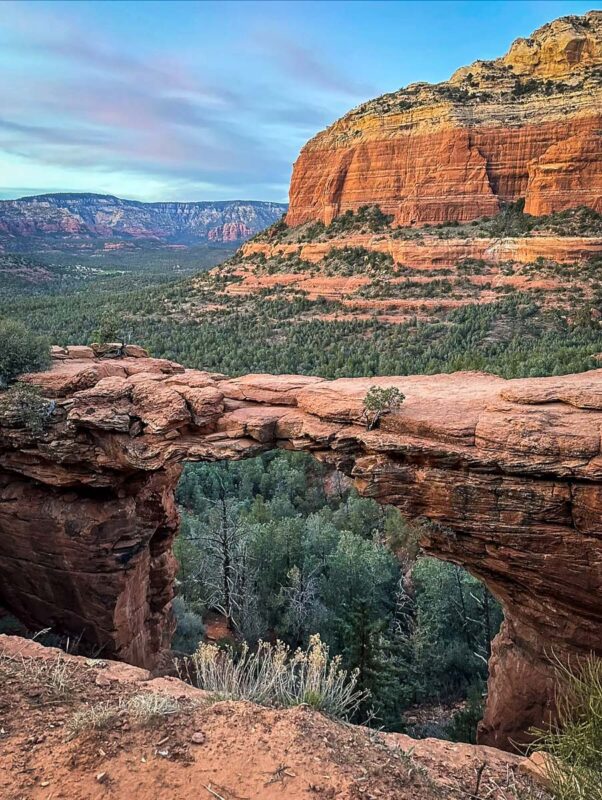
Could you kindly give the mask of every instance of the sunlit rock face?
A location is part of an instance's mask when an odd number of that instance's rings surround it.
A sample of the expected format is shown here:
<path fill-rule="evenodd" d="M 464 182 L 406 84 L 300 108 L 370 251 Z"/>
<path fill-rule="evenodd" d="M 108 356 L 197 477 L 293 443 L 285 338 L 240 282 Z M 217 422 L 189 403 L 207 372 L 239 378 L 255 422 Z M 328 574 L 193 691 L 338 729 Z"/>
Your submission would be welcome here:
<path fill-rule="evenodd" d="M 44 433 L 35 435 L 4 418 L 0 432 L 0 602 L 29 624 L 80 634 L 106 654 L 152 669 L 169 646 L 174 624 L 171 609 L 175 563 L 171 547 L 179 523 L 174 496 L 182 462 L 245 458 L 278 447 L 308 451 L 352 477 L 360 493 L 396 507 L 409 518 L 429 518 L 433 524 L 424 527 L 423 546 L 432 555 L 461 564 L 483 580 L 504 606 L 507 621 L 494 643 L 487 711 L 481 729 L 481 741 L 504 747 L 523 738 L 529 726 L 540 721 L 551 707 L 552 686 L 549 654 L 602 653 L 602 456 L 599 449 L 602 420 L 602 370 L 555 378 L 513 380 L 477 373 L 325 381 L 317 377 L 253 375 L 232 379 L 145 356 L 139 347 L 124 359 L 97 359 L 87 348 L 56 349 L 52 370 L 26 378 L 56 403 Z M 368 431 L 362 421 L 363 397 L 373 383 L 401 388 L 407 399 L 399 411 L 383 418 L 378 429 Z"/>
<path fill-rule="evenodd" d="M 294 166 L 287 223 L 292 226 L 318 219 L 327 223 L 343 212 L 374 203 L 401 225 L 465 221 L 496 214 L 504 202 L 525 198 L 525 211 L 536 216 L 585 204 L 602 212 L 601 110 L 602 106 L 602 12 L 592 11 L 582 17 L 563 17 L 538 29 L 530 38 L 517 40 L 504 57 L 491 61 L 480 61 L 456 71 L 449 81 L 437 85 L 418 83 L 360 105 L 307 143 Z"/>

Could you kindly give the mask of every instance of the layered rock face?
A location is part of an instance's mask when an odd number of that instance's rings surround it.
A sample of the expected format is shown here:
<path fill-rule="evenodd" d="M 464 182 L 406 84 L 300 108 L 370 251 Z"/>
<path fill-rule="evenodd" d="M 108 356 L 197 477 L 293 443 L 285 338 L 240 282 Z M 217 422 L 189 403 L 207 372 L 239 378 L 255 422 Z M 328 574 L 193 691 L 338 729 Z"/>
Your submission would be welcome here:
<path fill-rule="evenodd" d="M 454 323 L 448 316 L 460 307 L 497 306 L 512 297 L 523 303 L 531 300 L 543 313 L 553 308 L 569 321 L 575 314 L 577 296 L 582 306 L 597 305 L 598 262 L 602 253 L 602 219 L 593 218 L 594 211 L 563 212 L 574 218 L 552 223 L 545 217 L 539 218 L 540 229 L 513 236 L 494 236 L 491 231 L 469 224 L 434 230 L 393 229 L 387 224 L 379 232 L 368 232 L 366 224 L 358 222 L 348 231 L 336 221 L 314 236 L 308 226 L 289 228 L 274 236 L 269 232 L 242 245 L 237 257 L 219 268 L 223 283 L 219 290 L 224 296 L 240 296 L 253 300 L 260 292 L 271 299 L 303 297 L 309 300 L 329 301 L 326 310 L 322 301 L 305 310 L 304 315 L 327 321 L 367 321 L 390 325 L 413 325 L 414 321 Z M 567 235 L 566 228 L 581 235 Z M 587 213 L 591 223 L 582 223 Z M 203 278 L 196 285 L 203 288 Z M 582 217 L 577 225 L 574 217 Z"/>
<path fill-rule="evenodd" d="M 485 261 L 492 265 L 504 265 L 511 261 L 520 264 L 531 264 L 538 259 L 563 264 L 570 264 L 585 261 L 602 253 L 602 237 L 557 237 L 541 235 L 532 237 L 463 239 L 438 239 L 433 236 L 425 236 L 417 241 L 409 241 L 371 234 L 355 234 L 339 239 L 330 239 L 325 242 L 306 242 L 274 244 L 262 241 L 252 241 L 243 245 L 240 251 L 246 259 L 261 253 L 267 259 L 283 256 L 297 255 L 303 260 L 313 264 L 319 264 L 333 248 L 361 248 L 390 255 L 397 265 L 411 264 L 411 269 L 428 271 L 434 268 L 455 268 L 459 263 L 468 259 Z"/>
<path fill-rule="evenodd" d="M 58 193 L 0 201 L 0 243 L 13 249 L 23 237 L 52 242 L 57 239 L 92 240 L 109 238 L 134 239 L 150 239 L 169 242 L 195 243 L 208 241 L 217 242 L 234 242 L 243 241 L 278 220 L 286 210 L 286 206 L 278 203 L 249 201 L 143 203 L 105 195 L 87 194 L 64 194 Z"/>
<path fill-rule="evenodd" d="M 174 630 L 171 608 L 175 562 L 170 548 L 179 523 L 173 495 L 183 460 L 240 459 L 277 447 L 308 451 L 352 476 L 360 493 L 399 508 L 408 518 L 427 518 L 422 543 L 431 554 L 461 564 L 485 582 L 504 606 L 506 622 L 494 645 L 487 712 L 481 729 L 481 741 L 503 747 L 520 738 L 551 709 L 553 684 L 549 656 L 602 652 L 602 454 L 599 447 L 602 418 L 602 371 L 545 379 L 507 380 L 481 373 L 329 381 L 305 376 L 251 375 L 236 379 L 194 370 L 132 350 L 128 358 L 99 361 L 86 347 L 57 352 L 52 370 L 27 378 L 55 402 L 44 433 L 35 435 L 5 415 L 0 428 L 0 601 L 30 625 L 78 633 L 105 653 L 148 668 L 156 665 Z M 367 431 L 361 420 L 363 397 L 373 383 L 398 386 L 408 398 L 399 412 L 383 418 L 379 429 Z"/>
<path fill-rule="evenodd" d="M 230 222 L 215 228 L 209 229 L 207 237 L 209 241 L 228 242 L 239 242 L 249 238 L 255 231 L 242 222 Z"/>
<path fill-rule="evenodd" d="M 527 39 L 518 39 L 505 56 L 493 61 L 478 61 L 457 71 L 448 82 L 434 85 L 417 83 L 359 106 L 307 143 L 295 164 L 291 185 L 287 223 L 292 226 L 319 219 L 328 224 L 335 216 L 366 204 L 377 204 L 401 225 L 465 221 L 498 213 L 503 202 L 526 198 L 525 210 L 534 216 L 583 205 L 602 211 L 602 135 L 602 12 L 593 11 L 582 17 L 565 17 L 544 26 Z"/>
<path fill-rule="evenodd" d="M 351 318 L 359 319 L 367 315 L 378 315 L 377 319 L 393 324 L 406 322 L 409 313 L 418 314 L 422 319 L 435 320 L 437 313 L 473 303 L 486 304 L 498 301 L 508 291 L 519 291 L 548 306 L 568 311 L 573 303 L 565 294 L 573 286 L 586 296 L 590 295 L 586 264 L 602 253 L 602 237 L 568 237 L 541 236 L 509 238 L 441 239 L 426 235 L 417 240 L 394 239 L 387 235 L 353 234 L 345 238 L 314 242 L 278 243 L 251 241 L 241 247 L 243 257 L 233 273 L 237 278 L 226 289 L 228 294 L 251 296 L 262 290 L 286 289 L 290 292 L 301 291 L 310 299 L 324 298 L 338 303 L 347 309 Z M 350 248 L 367 253 L 381 253 L 393 259 L 389 274 L 376 274 L 368 269 L 352 276 L 332 275 L 326 264 L 334 251 L 338 249 L 343 263 Z M 287 259 L 297 257 L 307 264 L 308 269 L 287 271 Z M 449 282 L 446 291 L 431 292 L 443 274 Z M 389 282 L 389 297 L 374 289 L 385 277 Z M 282 263 L 280 272 L 264 266 Z M 475 274 L 466 274 L 472 263 L 476 266 Z M 570 275 L 559 267 L 570 264 Z M 266 260 L 258 263 L 257 256 Z"/>

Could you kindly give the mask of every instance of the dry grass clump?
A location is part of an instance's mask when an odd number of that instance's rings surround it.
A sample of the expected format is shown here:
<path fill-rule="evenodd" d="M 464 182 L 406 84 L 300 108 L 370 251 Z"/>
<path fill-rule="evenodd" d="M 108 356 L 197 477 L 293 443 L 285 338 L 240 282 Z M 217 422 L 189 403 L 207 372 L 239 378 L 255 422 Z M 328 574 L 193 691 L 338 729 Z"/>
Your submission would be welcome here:
<path fill-rule="evenodd" d="M 0 675 L 10 676 L 18 679 L 29 689 L 38 689 L 48 694 L 51 699 L 68 699 L 72 694 L 76 685 L 74 667 L 59 653 L 55 659 L 28 658 L 23 656 L 6 657 L 0 658 Z"/>
<path fill-rule="evenodd" d="M 91 730 L 103 729 L 109 727 L 118 718 L 120 710 L 119 706 L 113 706 L 106 702 L 102 702 L 87 707 L 75 713 L 67 725 L 67 729 L 69 734 L 69 739 L 83 732 Z"/>
<path fill-rule="evenodd" d="M 67 727 L 70 738 L 87 731 L 102 729 L 112 726 L 119 718 L 129 718 L 134 722 L 141 726 L 150 724 L 159 718 L 178 713 L 183 709 L 179 701 L 166 695 L 150 692 L 141 692 L 126 698 L 122 698 L 116 703 L 102 702 L 87 706 L 74 714 Z"/>
<path fill-rule="evenodd" d="M 128 715 L 141 724 L 149 724 L 154 718 L 175 714 L 181 711 L 181 704 L 175 699 L 163 694 L 148 692 L 142 692 L 128 698 L 125 704 L 125 709 Z"/>
<path fill-rule="evenodd" d="M 528 778 L 516 775 L 513 769 L 507 768 L 506 776 L 502 778 L 494 778 L 488 775 L 486 769 L 482 774 L 482 780 L 479 780 L 479 771 L 475 775 L 475 788 L 466 795 L 469 800 L 552 800 L 550 795 L 541 787 L 536 785 Z"/>
<path fill-rule="evenodd" d="M 557 661 L 559 693 L 556 724 L 550 728 L 537 730 L 535 749 L 548 753 L 550 757 L 546 760 L 546 776 L 553 800 L 602 800 L 602 659 L 591 655 L 573 668 Z"/>
<path fill-rule="evenodd" d="M 341 667 L 341 657 L 329 658 L 328 648 L 317 634 L 311 637 L 307 649 L 293 651 L 280 640 L 273 644 L 261 641 L 253 652 L 244 644 L 239 655 L 230 650 L 224 650 L 211 643 L 200 643 L 195 653 L 186 662 L 186 669 L 194 684 L 222 699 L 247 700 L 264 706 L 285 707 L 307 704 L 334 718 L 349 719 L 367 697 L 367 692 L 357 690 L 357 671 L 349 673 Z"/>

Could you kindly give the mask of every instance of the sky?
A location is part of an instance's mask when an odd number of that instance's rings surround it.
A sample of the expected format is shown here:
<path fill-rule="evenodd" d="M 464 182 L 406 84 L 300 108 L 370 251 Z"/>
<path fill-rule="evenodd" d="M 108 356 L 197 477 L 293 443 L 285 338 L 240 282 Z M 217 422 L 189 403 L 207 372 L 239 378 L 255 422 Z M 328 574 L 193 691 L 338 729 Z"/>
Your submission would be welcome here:
<path fill-rule="evenodd" d="M 502 56 L 514 39 L 561 15 L 585 13 L 595 5 L 577 0 L 368 1 L 324 0 L 187 2 L 167 1 L 35 2 L 0 0 L 0 198 L 54 191 L 101 192 L 145 201 L 243 199 L 286 201 L 291 169 L 301 147 L 310 137 L 361 102 L 418 80 L 435 82 L 447 79 L 456 68 L 481 58 Z"/>

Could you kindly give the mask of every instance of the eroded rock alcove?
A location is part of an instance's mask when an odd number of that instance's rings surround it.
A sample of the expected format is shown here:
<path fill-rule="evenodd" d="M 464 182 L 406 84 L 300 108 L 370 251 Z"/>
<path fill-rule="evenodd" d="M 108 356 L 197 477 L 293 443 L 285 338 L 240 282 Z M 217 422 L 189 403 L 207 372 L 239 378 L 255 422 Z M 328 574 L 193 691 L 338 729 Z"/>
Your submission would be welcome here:
<path fill-rule="evenodd" d="M 426 527 L 422 545 L 430 554 L 461 564 L 486 583 L 505 608 L 505 622 L 493 645 L 487 710 L 479 732 L 481 742 L 504 747 L 523 738 L 529 726 L 540 721 L 553 705 L 552 655 L 602 654 L 602 457 L 599 438 L 602 421 L 602 370 L 564 377 L 510 381 L 480 373 L 328 381 L 313 377 L 256 375 L 232 379 L 148 357 L 136 347 L 123 359 L 98 360 L 87 347 L 55 350 L 52 370 L 26 378 L 56 402 L 46 430 L 38 435 L 7 421 L 0 429 L 0 602 L 29 625 L 81 634 L 104 654 L 152 669 L 169 646 L 174 625 L 171 609 L 175 563 L 171 547 L 179 523 L 173 495 L 184 461 L 242 459 L 276 447 L 307 450 L 353 477 L 360 493 L 399 508 L 408 518 L 426 517 L 435 524 Z M 384 418 L 378 430 L 368 431 L 360 422 L 363 397 L 373 383 L 398 386 L 408 398 L 399 412 Z"/>

